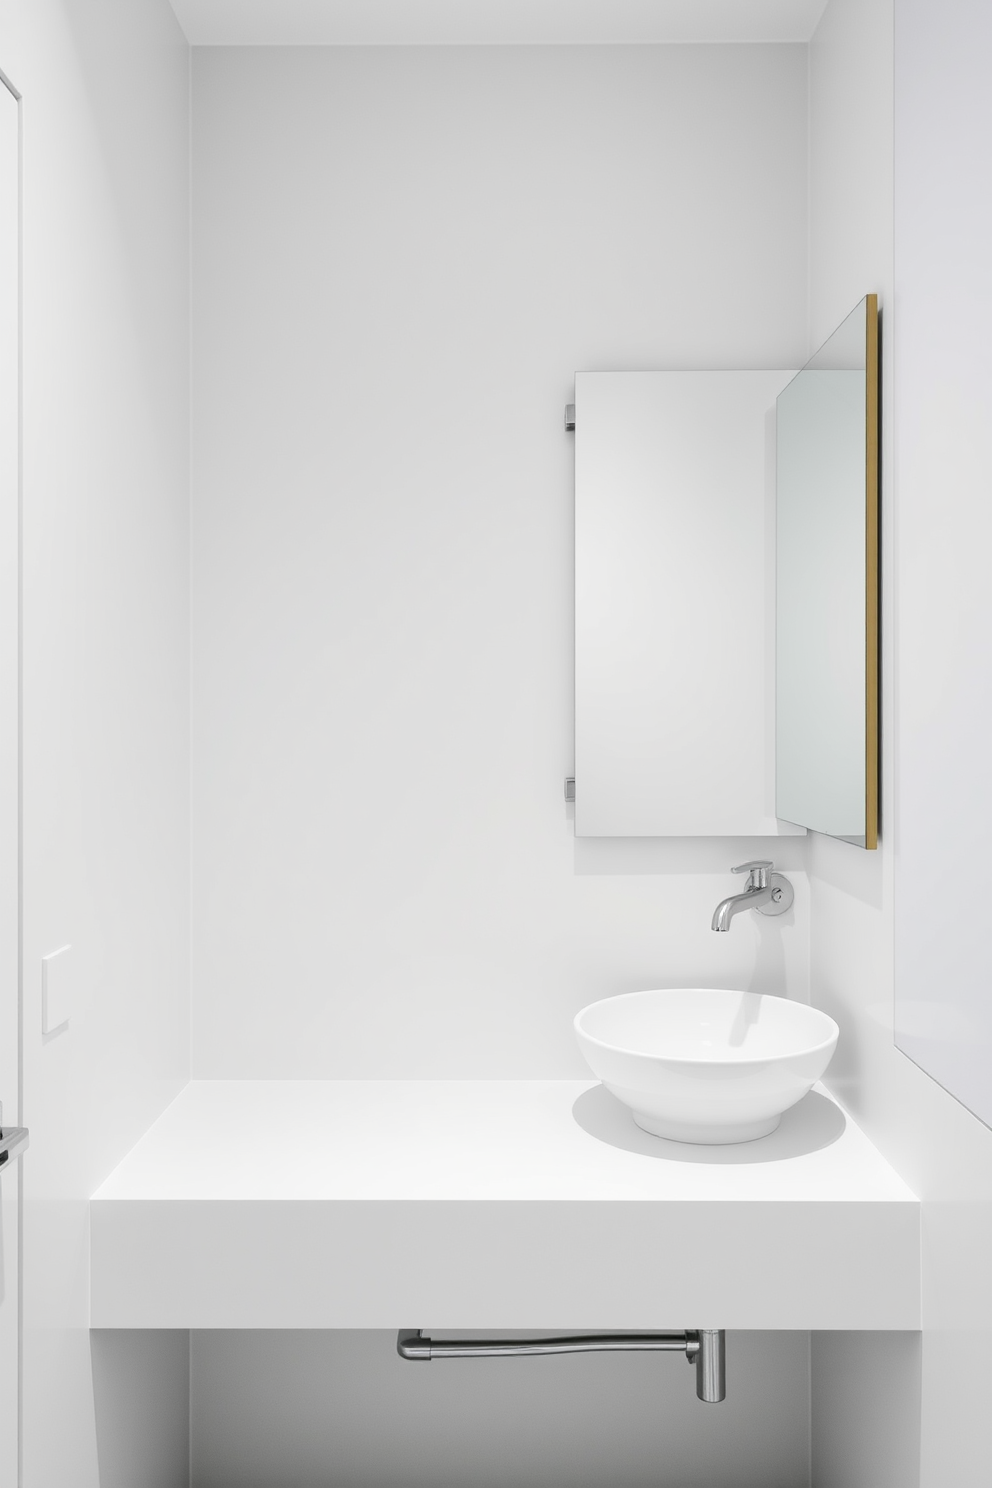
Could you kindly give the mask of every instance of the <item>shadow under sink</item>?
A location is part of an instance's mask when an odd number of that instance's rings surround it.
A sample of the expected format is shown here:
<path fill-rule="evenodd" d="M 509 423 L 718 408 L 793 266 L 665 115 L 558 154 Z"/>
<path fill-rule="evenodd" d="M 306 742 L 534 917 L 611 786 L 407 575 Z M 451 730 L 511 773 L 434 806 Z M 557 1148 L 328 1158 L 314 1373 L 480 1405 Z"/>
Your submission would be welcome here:
<path fill-rule="evenodd" d="M 600 1084 L 584 1092 L 572 1106 L 573 1116 L 580 1127 L 597 1140 L 619 1149 L 662 1161 L 704 1164 L 741 1165 L 772 1162 L 803 1156 L 827 1147 L 839 1139 L 846 1127 L 845 1114 L 832 1100 L 814 1090 L 783 1114 L 778 1128 L 767 1136 L 748 1142 L 722 1146 L 686 1144 L 650 1135 L 635 1125 L 629 1109 Z"/>

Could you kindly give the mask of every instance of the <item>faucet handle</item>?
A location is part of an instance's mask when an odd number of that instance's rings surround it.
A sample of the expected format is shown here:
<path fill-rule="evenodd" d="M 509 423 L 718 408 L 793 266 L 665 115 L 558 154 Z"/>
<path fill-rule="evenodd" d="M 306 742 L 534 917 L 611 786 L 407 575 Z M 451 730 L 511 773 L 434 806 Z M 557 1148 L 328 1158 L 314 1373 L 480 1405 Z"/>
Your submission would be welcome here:
<path fill-rule="evenodd" d="M 767 887 L 767 874 L 774 866 L 772 860 L 752 860 L 734 867 L 730 870 L 735 874 L 748 873 L 750 877 L 748 885 L 749 889 L 763 889 Z"/>

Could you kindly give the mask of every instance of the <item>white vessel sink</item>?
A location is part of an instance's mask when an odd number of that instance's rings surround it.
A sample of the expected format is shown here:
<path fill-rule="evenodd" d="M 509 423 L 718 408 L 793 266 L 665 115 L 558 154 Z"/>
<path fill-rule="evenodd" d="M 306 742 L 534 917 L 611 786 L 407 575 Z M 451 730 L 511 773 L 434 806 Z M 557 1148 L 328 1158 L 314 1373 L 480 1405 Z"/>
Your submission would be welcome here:
<path fill-rule="evenodd" d="M 690 1143 L 723 1144 L 750 1141 L 773 1132 L 783 1112 L 803 1097 L 826 1069 L 836 1046 L 839 1029 L 831 1017 L 806 1004 L 768 995 L 718 989 L 684 988 L 635 992 L 598 1001 L 582 1009 L 573 1022 L 579 1045 L 591 1068 L 613 1094 L 632 1109 L 636 1124 L 653 1135 Z"/>

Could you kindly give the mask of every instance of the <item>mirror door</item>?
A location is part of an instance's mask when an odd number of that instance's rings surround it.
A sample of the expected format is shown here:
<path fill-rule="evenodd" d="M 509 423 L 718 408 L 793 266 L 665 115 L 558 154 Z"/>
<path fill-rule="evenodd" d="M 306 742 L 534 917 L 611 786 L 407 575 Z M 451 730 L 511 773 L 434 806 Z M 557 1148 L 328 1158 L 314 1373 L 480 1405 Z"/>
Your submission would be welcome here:
<path fill-rule="evenodd" d="M 579 836 L 770 836 L 802 832 L 802 828 L 776 819 L 774 799 L 774 410 L 776 396 L 794 375 L 791 371 L 668 371 L 664 372 L 579 372 L 575 377 L 576 501 L 575 828 Z"/>
<path fill-rule="evenodd" d="M 780 394 L 777 401 L 776 602 L 776 810 L 785 819 L 871 850 L 878 845 L 878 499 L 878 297 L 867 296 Z"/>

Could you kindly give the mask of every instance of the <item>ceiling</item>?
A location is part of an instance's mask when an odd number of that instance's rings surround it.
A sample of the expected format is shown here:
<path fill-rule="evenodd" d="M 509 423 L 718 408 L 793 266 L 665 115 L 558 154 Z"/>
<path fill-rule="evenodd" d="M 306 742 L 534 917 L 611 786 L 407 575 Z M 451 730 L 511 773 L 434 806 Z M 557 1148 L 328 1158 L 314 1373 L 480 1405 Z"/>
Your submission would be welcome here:
<path fill-rule="evenodd" d="M 195 45 L 399 45 L 460 44 L 598 44 L 676 42 L 808 41 L 822 13 L 827 0 L 171 0 L 188 40 Z"/>

